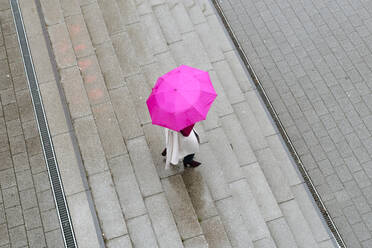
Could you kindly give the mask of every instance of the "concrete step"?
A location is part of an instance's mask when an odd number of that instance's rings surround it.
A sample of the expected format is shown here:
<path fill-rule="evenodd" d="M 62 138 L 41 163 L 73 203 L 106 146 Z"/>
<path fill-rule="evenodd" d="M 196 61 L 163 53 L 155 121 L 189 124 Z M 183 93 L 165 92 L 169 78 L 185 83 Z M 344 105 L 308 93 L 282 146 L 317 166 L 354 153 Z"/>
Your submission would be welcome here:
<path fill-rule="evenodd" d="M 202 231 L 197 217 L 191 201 L 182 178 L 179 174 L 162 179 L 162 183 L 164 190 L 166 196 L 176 223 L 177 225 L 178 231 L 183 241 L 184 240 L 196 237 L 202 235 Z"/>

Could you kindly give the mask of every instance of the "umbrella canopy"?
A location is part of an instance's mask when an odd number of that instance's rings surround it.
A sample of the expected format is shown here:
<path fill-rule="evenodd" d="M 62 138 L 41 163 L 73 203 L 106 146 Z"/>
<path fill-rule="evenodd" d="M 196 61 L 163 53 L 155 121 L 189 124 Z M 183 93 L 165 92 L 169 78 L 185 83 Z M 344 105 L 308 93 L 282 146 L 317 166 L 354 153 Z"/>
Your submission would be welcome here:
<path fill-rule="evenodd" d="M 173 130 L 178 131 L 197 122 L 205 119 L 213 101 L 217 95 L 212 85 L 208 72 L 187 66 L 182 65 L 159 77 L 146 103 L 148 107 L 153 124 L 165 127 Z"/>

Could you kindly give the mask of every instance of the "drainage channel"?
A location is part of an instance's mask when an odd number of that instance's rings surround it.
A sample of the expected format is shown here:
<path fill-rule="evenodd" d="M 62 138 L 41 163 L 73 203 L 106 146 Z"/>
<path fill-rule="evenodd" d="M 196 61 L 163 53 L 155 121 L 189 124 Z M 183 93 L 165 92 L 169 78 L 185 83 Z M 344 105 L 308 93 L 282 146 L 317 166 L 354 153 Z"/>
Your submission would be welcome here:
<path fill-rule="evenodd" d="M 309 190 L 313 197 L 335 240 L 340 248 L 346 248 L 346 245 L 339 232 L 337 228 L 329 214 L 317 191 L 302 162 L 282 124 L 262 85 L 249 62 L 247 57 L 238 40 L 234 33 L 232 28 L 225 15 L 224 14 L 219 2 L 219 0 L 211 0 L 216 9 L 219 16 L 235 46 L 246 68 L 254 82 L 260 95 L 276 125 L 287 146 L 287 147 L 293 158 Z"/>
<path fill-rule="evenodd" d="M 77 247 L 66 200 L 61 180 L 58 166 L 46 118 L 35 72 L 24 27 L 22 16 L 20 12 L 18 0 L 11 0 L 10 2 L 16 28 L 16 30 L 21 51 L 27 78 L 37 122 L 42 146 L 44 156 L 47 166 L 55 202 L 64 240 L 65 247 L 72 248 Z"/>

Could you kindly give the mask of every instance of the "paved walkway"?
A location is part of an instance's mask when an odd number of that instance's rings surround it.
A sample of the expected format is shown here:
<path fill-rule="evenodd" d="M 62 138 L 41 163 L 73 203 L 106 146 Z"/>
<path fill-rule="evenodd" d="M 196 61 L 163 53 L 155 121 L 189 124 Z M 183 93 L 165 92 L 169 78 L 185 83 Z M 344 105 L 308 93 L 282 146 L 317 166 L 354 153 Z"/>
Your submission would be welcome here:
<path fill-rule="evenodd" d="M 59 165 L 76 237 L 79 247 L 167 247 L 171 248 L 222 247 L 278 247 L 335 248 L 330 235 L 285 148 L 250 79 L 245 72 L 209 1 L 173 0 L 40 0 L 57 70 L 61 78 L 55 79 L 44 40 L 34 1 L 20 0 L 22 13 L 30 43 L 34 64 Z M 145 101 L 158 77 L 182 63 L 209 71 L 218 96 L 206 120 L 197 126 L 202 142 L 197 158 L 204 165 L 192 170 L 184 170 L 182 165 L 168 171 L 164 171 L 164 162 L 160 154 L 163 148 L 163 130 L 151 124 Z M 64 106 L 68 110 L 66 118 Z"/>
<path fill-rule="evenodd" d="M 328 1 L 318 0 L 308 1 L 286 0 L 281 1 L 223 0 L 220 3 L 252 66 L 261 81 L 281 120 L 324 202 L 349 247 L 372 247 L 372 122 L 372 2 L 356 0 L 332 0 Z"/>
<path fill-rule="evenodd" d="M 31 100 L 14 26 L 9 4 L 1 0 L 0 9 L 0 185 L 1 189 L 0 200 L 0 247 L 57 247 L 63 247 L 63 242 L 48 176 L 42 152 Z"/>

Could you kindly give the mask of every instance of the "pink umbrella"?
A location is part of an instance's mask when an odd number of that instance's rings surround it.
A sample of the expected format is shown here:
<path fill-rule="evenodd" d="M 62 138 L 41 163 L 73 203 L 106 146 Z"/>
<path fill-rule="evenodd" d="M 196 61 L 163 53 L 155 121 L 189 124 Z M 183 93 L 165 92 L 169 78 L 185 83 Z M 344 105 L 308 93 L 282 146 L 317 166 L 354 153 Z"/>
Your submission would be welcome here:
<path fill-rule="evenodd" d="M 152 92 L 147 100 L 147 104 L 152 121 L 153 124 L 165 127 L 173 130 L 178 131 L 197 122 L 205 119 L 213 101 L 217 95 L 212 85 L 208 72 L 193 68 L 185 65 L 182 65 L 158 78 L 156 84 L 152 90 Z"/>

